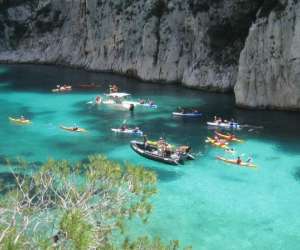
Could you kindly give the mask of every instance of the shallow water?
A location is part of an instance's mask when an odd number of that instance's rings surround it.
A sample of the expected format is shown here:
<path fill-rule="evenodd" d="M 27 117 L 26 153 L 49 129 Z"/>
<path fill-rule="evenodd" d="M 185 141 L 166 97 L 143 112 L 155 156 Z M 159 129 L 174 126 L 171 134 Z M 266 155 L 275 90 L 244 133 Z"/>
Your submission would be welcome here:
<path fill-rule="evenodd" d="M 0 174 L 0 179 L 7 180 L 6 168 L 2 163 L 7 158 L 23 157 L 29 161 L 39 164 L 50 158 L 75 160 L 85 159 L 88 154 L 102 153 L 113 159 L 123 162 L 129 161 L 157 172 L 159 193 L 153 200 L 155 208 L 148 225 L 144 228 L 137 226 L 132 229 L 135 235 L 146 233 L 154 236 L 158 235 L 164 240 L 179 239 L 182 245 L 192 245 L 194 249 L 297 249 L 300 243 L 299 229 L 300 225 L 299 207 L 300 203 L 300 148 L 299 144 L 300 134 L 299 128 L 300 114 L 263 111 L 247 111 L 234 108 L 233 95 L 215 94 L 189 90 L 177 86 L 148 84 L 118 76 L 108 74 L 90 73 L 84 71 L 47 66 L 21 65 L 1 65 L 0 70 Z M 130 149 L 129 142 L 133 137 L 113 134 L 109 129 L 119 126 L 125 119 L 129 125 L 141 127 L 151 139 L 156 139 L 164 135 L 172 144 L 190 144 L 197 155 L 197 160 L 186 163 L 183 167 L 169 166 L 142 158 Z M 252 156 L 258 166 L 256 170 L 236 167 L 215 160 L 215 155 L 225 155 L 221 150 L 211 147 L 204 142 L 205 137 L 214 133 L 204 124 L 216 114 L 228 119 L 233 117 L 241 123 L 253 126 L 237 132 L 238 136 L 246 140 L 245 143 L 232 145 L 244 157 Z M 132 93 L 134 98 L 151 98 L 159 105 L 159 109 L 136 108 L 133 113 L 101 105 L 97 107 L 86 104 L 97 95 L 105 92 L 110 83 L 117 83 L 122 91 Z M 102 86 L 95 91 L 74 90 L 70 93 L 62 94 L 50 93 L 56 84 L 69 82 L 73 84 L 96 82 Z M 178 106 L 195 107 L 204 112 L 203 118 L 192 120 L 173 118 L 170 113 Z M 8 116 L 26 116 L 34 122 L 29 126 L 19 126 L 8 122 Z M 76 124 L 87 129 L 87 133 L 72 134 L 58 128 L 62 124 L 68 126 Z M 263 125 L 263 129 L 254 128 Z"/>

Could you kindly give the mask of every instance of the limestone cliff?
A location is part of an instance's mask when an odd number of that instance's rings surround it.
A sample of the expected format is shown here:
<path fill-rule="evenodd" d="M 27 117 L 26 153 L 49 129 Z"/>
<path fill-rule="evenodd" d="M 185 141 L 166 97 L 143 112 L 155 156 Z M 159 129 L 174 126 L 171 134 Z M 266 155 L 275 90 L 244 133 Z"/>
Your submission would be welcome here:
<path fill-rule="evenodd" d="M 300 3 L 296 0 L 282 1 L 273 1 L 273 5 L 265 6 L 260 10 L 256 23 L 252 25 L 244 48 L 241 54 L 240 59 L 238 77 L 235 89 L 236 100 L 237 104 L 241 106 L 254 108 L 300 109 Z"/>
<path fill-rule="evenodd" d="M 269 108 L 300 109 L 299 62 L 300 44 L 299 4 L 297 0 L 132 0 L 0 0 L 0 62 L 52 63 L 84 68 L 89 70 L 110 71 L 130 75 L 145 80 L 165 82 L 177 82 L 190 87 L 222 91 L 235 90 L 237 104 L 241 106 Z"/>
<path fill-rule="evenodd" d="M 32 62 L 64 64 L 81 67 L 93 70 L 102 70 L 128 74 L 147 80 L 155 81 L 178 82 L 188 86 L 225 91 L 232 89 L 236 79 L 238 58 L 248 32 L 249 27 L 259 7 L 261 1 L 237 0 L 88 0 L 24 0 L 2 0 L 2 9 L 0 13 L 0 60 L 12 62 Z"/>

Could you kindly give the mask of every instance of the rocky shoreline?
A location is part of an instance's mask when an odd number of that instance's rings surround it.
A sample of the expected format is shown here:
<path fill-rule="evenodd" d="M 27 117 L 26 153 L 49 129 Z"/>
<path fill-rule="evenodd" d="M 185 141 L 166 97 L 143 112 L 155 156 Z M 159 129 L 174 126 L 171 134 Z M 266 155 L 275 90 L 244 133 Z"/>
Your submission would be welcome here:
<path fill-rule="evenodd" d="M 61 65 L 93 71 L 117 73 L 149 82 L 176 83 L 191 88 L 211 91 L 235 93 L 237 106 L 241 107 L 265 109 L 300 110 L 300 86 L 298 82 L 300 71 L 300 5 L 297 0 L 274 0 L 270 1 L 256 0 L 211 0 L 207 1 L 153 0 L 79 0 L 61 1 L 37 0 L 29 1 L 5 0 L 0 13 L 0 62 L 5 63 L 28 63 Z"/>

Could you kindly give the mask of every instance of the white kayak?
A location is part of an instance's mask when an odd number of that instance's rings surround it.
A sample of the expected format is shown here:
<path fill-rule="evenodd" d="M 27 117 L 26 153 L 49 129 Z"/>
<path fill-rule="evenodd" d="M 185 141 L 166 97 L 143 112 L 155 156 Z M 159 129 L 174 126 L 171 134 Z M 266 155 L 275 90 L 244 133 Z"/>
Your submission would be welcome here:
<path fill-rule="evenodd" d="M 233 122 L 223 123 L 225 122 L 218 123 L 220 122 L 207 122 L 207 125 L 210 126 L 225 128 L 232 129 L 241 129 L 241 126 L 237 123 Z"/>
<path fill-rule="evenodd" d="M 154 108 L 155 109 L 159 107 L 155 104 L 145 103 L 143 104 L 139 104 L 142 105 L 144 107 L 150 108 Z"/>
<path fill-rule="evenodd" d="M 188 117 L 192 118 L 201 117 L 203 114 L 200 112 L 189 112 L 185 113 L 181 112 L 173 112 L 173 114 L 172 112 L 173 116 L 184 117 Z"/>
<path fill-rule="evenodd" d="M 114 132 L 119 133 L 129 134 L 134 135 L 143 136 L 143 132 L 141 130 L 137 129 L 125 129 L 115 128 L 110 129 Z"/>

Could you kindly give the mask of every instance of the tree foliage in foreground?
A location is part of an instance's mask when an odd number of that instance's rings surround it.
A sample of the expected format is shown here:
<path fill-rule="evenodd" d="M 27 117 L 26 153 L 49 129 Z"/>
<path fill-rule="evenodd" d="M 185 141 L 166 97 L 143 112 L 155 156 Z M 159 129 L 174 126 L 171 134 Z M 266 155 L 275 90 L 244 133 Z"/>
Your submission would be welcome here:
<path fill-rule="evenodd" d="M 178 241 L 172 241 L 169 245 L 165 245 L 158 239 L 151 240 L 147 237 L 141 237 L 131 242 L 126 237 L 125 222 L 134 217 L 138 217 L 146 222 L 152 209 L 149 199 L 156 193 L 156 178 L 155 174 L 140 167 L 136 167 L 129 164 L 122 166 L 115 162 L 109 161 L 105 157 L 97 155 L 89 157 L 88 163 L 79 163 L 72 165 L 65 161 L 58 161 L 50 160 L 37 171 L 29 175 L 19 174 L 12 170 L 15 181 L 15 185 L 5 189 L 5 194 L 0 200 L 0 249 L 76 249 L 80 250 L 91 249 L 105 249 L 109 250 L 118 249 L 130 250 L 139 249 L 159 249 L 166 250 L 178 249 Z"/>

